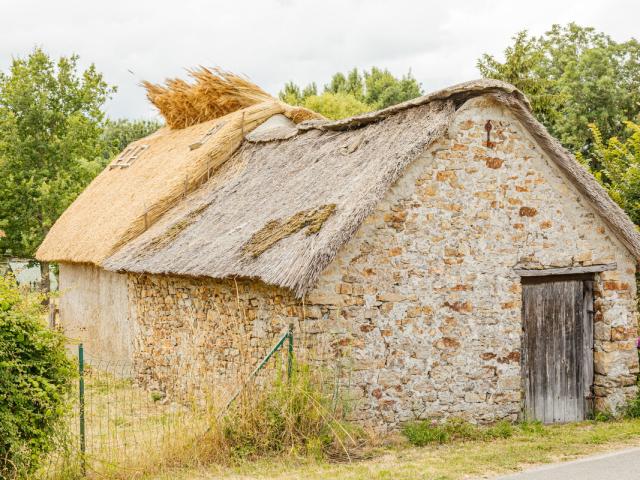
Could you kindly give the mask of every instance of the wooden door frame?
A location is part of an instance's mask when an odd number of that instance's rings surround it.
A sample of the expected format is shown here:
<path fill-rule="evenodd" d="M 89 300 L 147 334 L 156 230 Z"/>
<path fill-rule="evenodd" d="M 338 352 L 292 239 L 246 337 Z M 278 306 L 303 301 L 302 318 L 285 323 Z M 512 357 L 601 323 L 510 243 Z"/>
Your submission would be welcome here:
<path fill-rule="evenodd" d="M 521 276 L 521 283 L 522 287 L 527 284 L 540 284 L 561 281 L 579 280 L 583 282 L 584 294 L 587 301 L 583 301 L 582 305 L 583 311 L 582 315 L 583 323 L 581 327 L 583 331 L 583 352 L 590 350 L 590 361 L 582 364 L 582 374 L 587 392 L 585 399 L 585 415 L 587 419 L 594 411 L 594 359 L 595 341 L 594 302 L 595 298 L 594 285 L 597 281 L 599 272 L 615 269 L 617 264 L 607 264 L 591 267 L 582 267 L 576 271 L 577 267 L 542 270 L 525 270 L 525 274 Z M 521 353 L 522 403 L 521 416 L 525 419 L 527 412 L 526 396 L 530 375 L 528 361 L 528 355 L 525 334 L 525 317 L 524 288 L 522 288 L 521 323 L 522 330 L 521 337 Z M 590 326 L 585 329 L 585 325 Z"/>

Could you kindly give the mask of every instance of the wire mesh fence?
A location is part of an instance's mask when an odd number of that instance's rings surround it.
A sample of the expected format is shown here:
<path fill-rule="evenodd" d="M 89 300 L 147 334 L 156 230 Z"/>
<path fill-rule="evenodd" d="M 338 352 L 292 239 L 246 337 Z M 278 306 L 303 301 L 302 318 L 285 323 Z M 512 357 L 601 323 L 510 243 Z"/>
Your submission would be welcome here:
<path fill-rule="evenodd" d="M 277 365 L 282 372 L 290 372 L 292 367 L 293 336 L 290 330 L 274 346 L 266 357 L 252 371 L 237 373 L 235 378 L 221 379 L 219 375 L 208 377 L 200 372 L 196 375 L 190 374 L 188 365 L 173 365 L 176 374 L 159 382 L 146 375 L 141 375 L 132 364 L 100 358 L 85 350 L 81 345 L 73 347 L 72 352 L 79 374 L 69 400 L 71 406 L 56 443 L 58 447 L 49 456 L 36 476 L 43 480 L 56 480 L 89 477 L 99 478 L 107 472 L 117 470 L 121 471 L 144 464 L 145 459 L 154 460 L 149 452 L 169 454 L 207 431 L 213 419 L 218 418 L 245 387 L 254 387 L 264 381 Z"/>

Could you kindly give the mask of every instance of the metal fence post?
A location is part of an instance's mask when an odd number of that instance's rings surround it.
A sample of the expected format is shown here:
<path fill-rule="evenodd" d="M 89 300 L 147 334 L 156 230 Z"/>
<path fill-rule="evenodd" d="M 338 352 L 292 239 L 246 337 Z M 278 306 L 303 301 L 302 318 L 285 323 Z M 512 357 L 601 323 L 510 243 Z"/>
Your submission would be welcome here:
<path fill-rule="evenodd" d="M 288 379 L 291 380 L 293 369 L 293 325 L 291 322 L 288 329 L 288 356 L 287 371 Z"/>
<path fill-rule="evenodd" d="M 83 344 L 80 342 L 78 349 L 79 375 L 79 414 L 80 454 L 81 452 L 80 463 L 81 473 L 83 477 L 86 476 L 86 460 L 85 456 L 86 452 L 85 417 L 85 395 L 84 388 L 85 390 L 84 379 L 84 351 Z"/>

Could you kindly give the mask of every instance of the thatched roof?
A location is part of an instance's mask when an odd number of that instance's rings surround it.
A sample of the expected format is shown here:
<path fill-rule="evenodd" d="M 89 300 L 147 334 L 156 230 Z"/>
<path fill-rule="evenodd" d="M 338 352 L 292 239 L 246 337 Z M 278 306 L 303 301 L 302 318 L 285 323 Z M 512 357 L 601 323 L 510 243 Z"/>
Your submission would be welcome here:
<path fill-rule="evenodd" d="M 242 78 L 228 74 L 215 75 L 206 69 L 195 73 L 198 83 L 190 85 L 173 80 L 165 87 L 147 84 L 148 94 L 168 122 L 173 121 L 175 126 L 206 120 L 180 129 L 165 127 L 147 137 L 132 143 L 102 172 L 93 181 L 56 222 L 36 253 L 36 257 L 42 260 L 99 264 L 120 247 L 141 234 L 170 208 L 209 179 L 212 173 L 231 156 L 242 143 L 245 135 L 274 115 L 283 114 L 295 122 L 323 117 L 303 108 L 290 106 L 272 98 Z M 216 111 L 207 100 L 210 96 L 222 103 Z M 198 94 L 207 98 L 197 101 Z"/>
<path fill-rule="evenodd" d="M 107 269 L 221 278 L 230 276 L 257 277 L 269 283 L 285 286 L 301 293 L 308 288 L 337 251 L 351 236 L 409 162 L 434 140 L 445 132 L 455 109 L 451 101 L 437 101 L 404 111 L 363 128 L 338 133 L 311 129 L 288 140 L 246 145 L 227 162 L 216 178 L 170 212 L 144 234 L 124 247 L 104 264 Z M 309 235 L 302 229 L 293 232 L 256 257 L 244 249 L 248 242 L 270 222 L 286 223 L 299 212 L 312 212 L 330 205 L 336 206 L 316 234 Z M 180 223 L 189 218 L 188 224 Z"/>
<path fill-rule="evenodd" d="M 108 270 L 218 278 L 233 277 L 251 277 L 292 289 L 299 296 L 312 287 L 320 274 L 354 233 L 410 162 L 446 132 L 458 109 L 467 99 L 487 94 L 510 108 L 543 149 L 583 194 L 636 258 L 640 258 L 640 238 L 633 224 L 596 181 L 532 116 L 526 98 L 512 86 L 498 81 L 480 80 L 455 86 L 387 109 L 333 122 L 318 120 L 304 122 L 296 125 L 281 121 L 276 128 L 255 132 L 207 181 L 168 211 L 136 238 L 126 242 L 102 264 Z M 91 236 L 95 227 L 92 222 L 84 231 Z M 187 142 L 182 142 L 173 148 L 181 152 Z"/>

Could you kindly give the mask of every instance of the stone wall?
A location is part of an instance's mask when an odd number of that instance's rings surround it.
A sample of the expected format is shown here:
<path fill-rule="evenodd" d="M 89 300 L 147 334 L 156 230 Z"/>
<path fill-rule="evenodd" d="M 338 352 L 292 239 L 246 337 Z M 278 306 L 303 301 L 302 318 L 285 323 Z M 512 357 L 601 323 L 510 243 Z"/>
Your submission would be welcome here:
<path fill-rule="evenodd" d="M 522 408 L 521 345 L 521 282 L 513 267 L 539 268 L 616 262 L 619 269 L 597 275 L 595 310 L 595 390 L 598 409 L 614 409 L 635 392 L 636 357 L 635 260 L 506 109 L 483 97 L 468 102 L 460 111 L 447 135 L 426 151 L 410 167 L 323 274 L 316 288 L 301 303 L 284 290 L 254 282 L 199 280 L 164 277 L 130 276 L 129 287 L 140 329 L 135 359 L 148 379 L 172 378 L 171 368 L 187 363 L 192 371 L 214 373 L 222 384 L 256 362 L 292 320 L 296 325 L 298 354 L 333 367 L 355 397 L 353 418 L 368 425 L 393 427 L 412 418 L 458 416 L 481 422 L 517 418 Z M 485 121 L 493 122 L 491 144 L 486 145 Z"/>
<path fill-rule="evenodd" d="M 144 383 L 153 389 L 178 394 L 203 393 L 226 399 L 286 330 L 289 324 L 302 317 L 302 309 L 294 298 L 285 291 L 258 282 L 234 281 L 221 281 L 140 275 L 129 275 L 129 291 L 138 300 L 132 306 L 138 319 L 139 336 L 136 340 L 134 359 L 136 370 Z"/>

